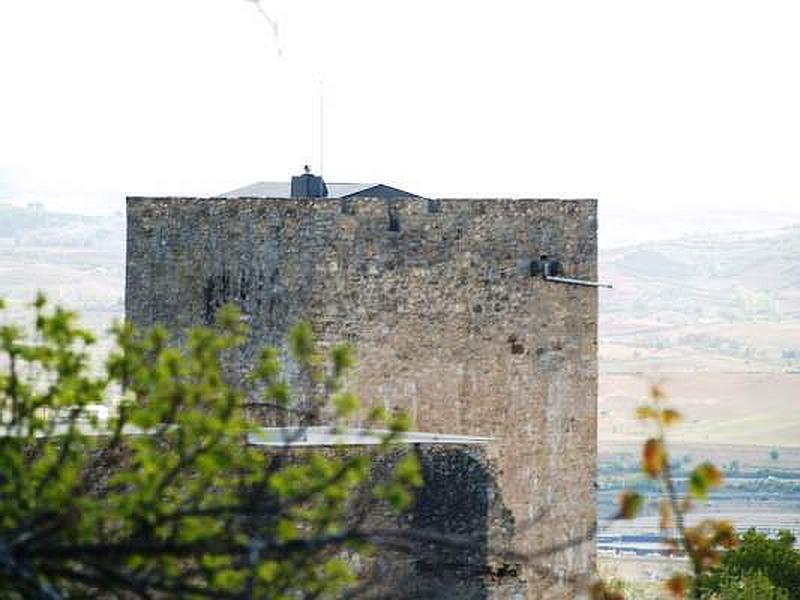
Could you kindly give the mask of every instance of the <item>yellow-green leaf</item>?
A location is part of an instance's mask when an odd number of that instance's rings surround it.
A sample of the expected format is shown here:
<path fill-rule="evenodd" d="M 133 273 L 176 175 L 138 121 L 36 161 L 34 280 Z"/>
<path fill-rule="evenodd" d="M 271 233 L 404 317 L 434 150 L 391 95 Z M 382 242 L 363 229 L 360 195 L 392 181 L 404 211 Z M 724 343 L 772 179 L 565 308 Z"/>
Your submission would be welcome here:
<path fill-rule="evenodd" d="M 709 462 L 704 462 L 693 470 L 689 477 L 689 491 L 692 496 L 699 499 L 705 499 L 710 489 L 719 486 L 722 481 L 722 472 Z"/>
<path fill-rule="evenodd" d="M 334 395 L 332 399 L 336 412 L 338 416 L 347 416 L 356 410 L 359 404 L 357 396 L 351 392 L 342 392 Z"/>
<path fill-rule="evenodd" d="M 620 494 L 618 503 L 619 505 L 619 517 L 625 519 L 632 519 L 636 517 L 642 508 L 644 500 L 643 496 L 637 492 L 629 490 L 625 490 Z"/>

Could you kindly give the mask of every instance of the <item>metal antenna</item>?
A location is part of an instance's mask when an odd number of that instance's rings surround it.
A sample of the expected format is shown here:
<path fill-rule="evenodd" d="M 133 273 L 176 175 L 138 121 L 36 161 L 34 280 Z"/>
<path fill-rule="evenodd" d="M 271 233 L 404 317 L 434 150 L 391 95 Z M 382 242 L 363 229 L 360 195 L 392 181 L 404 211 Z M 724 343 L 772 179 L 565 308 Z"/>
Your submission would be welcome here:
<path fill-rule="evenodd" d="M 319 81 L 319 162 L 320 176 L 322 176 L 324 171 L 324 82 L 322 77 L 320 74 Z"/>
<path fill-rule="evenodd" d="M 261 16 L 266 22 L 269 27 L 276 46 L 278 57 L 282 57 L 283 53 L 279 30 L 279 24 L 277 18 L 271 17 L 261 4 L 261 0 L 245 0 L 248 2 L 252 3 Z"/>

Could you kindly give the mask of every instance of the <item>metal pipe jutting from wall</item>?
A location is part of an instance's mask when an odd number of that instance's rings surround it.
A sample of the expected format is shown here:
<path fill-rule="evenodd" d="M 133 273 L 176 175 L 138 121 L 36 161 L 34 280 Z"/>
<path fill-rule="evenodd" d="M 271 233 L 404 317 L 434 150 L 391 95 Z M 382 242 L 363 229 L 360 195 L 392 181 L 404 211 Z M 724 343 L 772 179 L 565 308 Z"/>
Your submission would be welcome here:
<path fill-rule="evenodd" d="M 545 280 L 560 283 L 570 284 L 588 287 L 612 289 L 613 285 L 599 282 L 586 281 L 563 277 L 556 277 L 547 275 L 543 275 Z"/>

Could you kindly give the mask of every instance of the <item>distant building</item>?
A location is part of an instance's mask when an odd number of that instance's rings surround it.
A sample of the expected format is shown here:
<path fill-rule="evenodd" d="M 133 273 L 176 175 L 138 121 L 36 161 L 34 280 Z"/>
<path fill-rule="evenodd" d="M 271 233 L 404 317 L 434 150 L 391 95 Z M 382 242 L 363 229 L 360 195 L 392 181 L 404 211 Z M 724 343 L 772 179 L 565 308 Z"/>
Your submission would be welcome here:
<path fill-rule="evenodd" d="M 485 535 L 485 551 L 464 570 L 431 565 L 434 558 L 424 547 L 410 567 L 421 581 L 441 581 L 454 598 L 571 598 L 570 576 L 594 569 L 594 541 L 577 544 L 536 562 L 547 569 L 491 561 L 489 549 L 498 546 L 526 553 L 584 536 L 595 524 L 597 353 L 597 290 L 568 283 L 597 277 L 597 217 L 595 200 L 477 199 L 426 199 L 380 184 L 328 184 L 308 172 L 287 183 L 258 183 L 211 198 L 128 198 L 126 312 L 129 319 L 142 327 L 161 323 L 176 331 L 210 322 L 219 306 L 232 301 L 243 310 L 253 334 L 230 366 L 235 374 L 251 367 L 264 343 L 282 347 L 289 327 L 300 318 L 309 320 L 323 345 L 345 340 L 356 346 L 359 360 L 352 387 L 361 397 L 410 412 L 416 431 L 491 438 L 485 446 L 425 442 L 423 454 L 429 480 L 414 509 L 414 522 L 443 531 Z M 567 277 L 560 282 L 548 279 L 545 261 Z"/>

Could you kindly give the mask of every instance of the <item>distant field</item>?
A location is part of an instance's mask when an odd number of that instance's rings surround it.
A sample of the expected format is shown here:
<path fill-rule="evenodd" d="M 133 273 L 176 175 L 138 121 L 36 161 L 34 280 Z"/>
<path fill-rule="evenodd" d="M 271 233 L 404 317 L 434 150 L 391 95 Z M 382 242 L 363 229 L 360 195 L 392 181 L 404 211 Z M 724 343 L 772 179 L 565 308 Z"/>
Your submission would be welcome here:
<path fill-rule="evenodd" d="M 684 414 L 687 421 L 674 430 L 674 440 L 708 444 L 735 444 L 742 445 L 800 447 L 800 374 L 774 373 L 674 373 L 657 376 L 669 395 L 669 403 Z M 598 406 L 600 444 L 641 440 L 648 430 L 633 417 L 634 410 L 648 394 L 652 379 L 639 375 L 605 374 L 600 377 Z"/>
<path fill-rule="evenodd" d="M 614 289 L 600 293 L 600 365 L 603 373 L 738 372 L 800 372 L 800 247 L 800 227 L 788 227 L 765 231 L 703 235 L 600 250 L 600 276 L 614 285 Z"/>
<path fill-rule="evenodd" d="M 124 268 L 125 222 L 123 215 L 95 217 L 45 211 L 41 209 L 18 207 L 0 203 L 0 296 L 9 301 L 9 316 L 16 318 L 39 290 L 45 292 L 49 299 L 70 309 L 79 311 L 87 324 L 99 331 L 106 329 L 111 320 L 122 315 L 124 303 Z"/>
<path fill-rule="evenodd" d="M 708 459 L 721 468 L 724 474 L 723 486 L 711 492 L 707 501 L 696 503 L 686 520 L 690 525 L 706 518 L 729 520 L 740 531 L 754 528 L 769 535 L 775 535 L 779 530 L 788 529 L 800 540 L 800 447 L 759 446 L 711 443 L 685 443 L 672 441 L 668 445 L 675 481 L 680 494 L 685 490 L 689 471 L 699 463 Z M 667 551 L 662 541 L 657 506 L 660 491 L 658 486 L 642 474 L 640 464 L 641 443 L 611 442 L 601 439 L 599 445 L 598 470 L 598 562 L 602 573 L 628 581 L 651 582 L 663 580 L 666 574 L 682 566 L 682 561 L 658 555 Z M 646 499 L 642 514 L 634 520 L 610 520 L 617 511 L 618 498 L 622 489 L 637 489 Z M 625 597 L 636 598 L 651 598 L 637 593 Z M 637 591 L 648 591 L 646 586 Z"/>
<path fill-rule="evenodd" d="M 674 558 L 635 556 L 623 556 L 598 553 L 598 571 L 605 580 L 622 580 L 628 582 L 635 582 L 633 589 L 628 589 L 625 597 L 631 600 L 645 599 L 664 599 L 662 582 L 675 572 L 689 571 L 689 566 L 685 560 L 678 558 Z M 637 582 L 649 582 L 647 584 Z"/>
<path fill-rule="evenodd" d="M 690 459 L 692 463 L 709 460 L 722 467 L 727 467 L 735 460 L 741 472 L 770 471 L 782 471 L 784 476 L 790 476 L 800 482 L 800 446 L 781 446 L 777 445 L 763 446 L 743 444 L 700 443 L 679 441 L 671 437 L 669 444 L 672 456 L 683 459 Z M 639 458 L 643 439 L 621 442 L 600 438 L 598 442 L 598 456 L 601 463 L 622 459 L 629 464 L 631 470 L 639 472 Z M 770 454 L 773 449 L 779 453 L 777 458 Z M 798 497 L 798 509 L 800 509 L 800 495 Z"/>
<path fill-rule="evenodd" d="M 30 316 L 29 306 L 38 291 L 44 292 L 50 301 L 79 312 L 83 324 L 99 334 L 106 332 L 113 321 L 124 316 L 124 262 L 122 253 L 105 252 L 90 248 L 36 247 L 16 245 L 0 239 L 0 296 L 8 302 L 3 319 L 17 322 Z"/>

